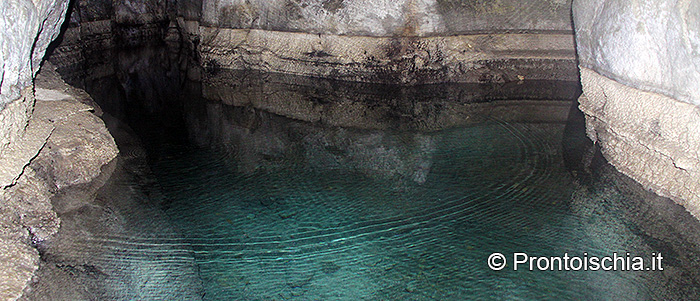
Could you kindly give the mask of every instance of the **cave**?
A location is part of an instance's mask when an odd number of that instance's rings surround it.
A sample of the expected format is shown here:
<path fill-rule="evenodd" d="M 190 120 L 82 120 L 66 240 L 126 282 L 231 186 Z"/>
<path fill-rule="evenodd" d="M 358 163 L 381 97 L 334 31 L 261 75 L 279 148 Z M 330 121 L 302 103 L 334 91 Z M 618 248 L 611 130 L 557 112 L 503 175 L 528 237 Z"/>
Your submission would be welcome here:
<path fill-rule="evenodd" d="M 698 299 L 700 290 L 700 2 L 691 0 L 396 0 L 92 0 L 12 0 L 0 4 L 0 298 L 11 300 L 152 300 L 436 300 L 495 299 Z"/>

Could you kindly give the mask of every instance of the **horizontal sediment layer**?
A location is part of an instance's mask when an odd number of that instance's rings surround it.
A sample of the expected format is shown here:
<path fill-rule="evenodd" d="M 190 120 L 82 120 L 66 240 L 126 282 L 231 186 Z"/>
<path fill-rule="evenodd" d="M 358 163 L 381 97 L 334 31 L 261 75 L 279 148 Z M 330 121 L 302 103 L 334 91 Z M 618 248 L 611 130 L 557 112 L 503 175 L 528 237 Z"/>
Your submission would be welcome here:
<path fill-rule="evenodd" d="M 199 50 L 202 64 L 210 74 L 220 69 L 253 70 L 362 82 L 405 84 L 500 82 L 524 80 L 554 80 L 577 81 L 573 34 L 549 33 L 513 34 L 508 33 L 421 37 L 390 37 L 348 36 L 248 29 L 230 29 L 199 26 L 197 35 L 200 39 Z M 185 32 L 191 35 L 193 25 L 181 20 L 181 25 L 189 25 Z"/>
<path fill-rule="evenodd" d="M 660 94 L 644 91 L 625 85 L 599 74 L 592 70 L 581 67 L 581 80 L 585 94 L 579 99 L 581 111 L 586 115 L 588 136 L 594 141 L 600 144 L 606 159 L 620 171 L 634 179 L 647 188 L 662 196 L 668 197 L 682 205 L 696 217 L 700 218 L 700 140 L 700 108 Z"/>
<path fill-rule="evenodd" d="M 119 24 L 111 20 L 84 21 L 78 24 L 73 24 L 64 31 L 61 42 L 50 54 L 49 61 L 56 66 L 64 80 L 70 84 L 82 87 L 85 80 L 92 80 L 107 77 L 116 73 L 114 63 L 121 51 L 128 51 L 134 49 L 146 48 L 153 45 L 161 45 L 168 29 L 168 24 L 164 22 L 140 24 Z"/>

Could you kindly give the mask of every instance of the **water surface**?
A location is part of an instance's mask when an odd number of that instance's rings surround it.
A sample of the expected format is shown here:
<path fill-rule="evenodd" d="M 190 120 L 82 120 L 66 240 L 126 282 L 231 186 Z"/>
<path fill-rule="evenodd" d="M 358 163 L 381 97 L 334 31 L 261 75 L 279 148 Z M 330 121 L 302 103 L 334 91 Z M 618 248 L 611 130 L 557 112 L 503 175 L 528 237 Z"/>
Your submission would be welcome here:
<path fill-rule="evenodd" d="M 62 244 L 46 248 L 46 279 L 53 277 L 52 263 L 93 298 L 136 299 L 281 300 L 635 299 L 694 299 L 698 297 L 700 226 L 686 211 L 669 200 L 652 195 L 610 167 L 585 136 L 583 118 L 574 105 L 580 89 L 575 83 L 547 82 L 405 87 L 339 82 L 283 75 L 237 72 L 208 75 L 202 83 L 189 83 L 180 92 L 177 79 L 157 86 L 163 78 L 141 71 L 114 78 L 96 79 L 86 86 L 109 115 L 105 118 L 122 151 L 113 175 L 98 192 L 97 201 L 63 216 Z M 494 251 L 505 254 L 510 262 L 515 251 L 534 256 L 611 256 L 615 253 L 648 258 L 654 253 L 663 253 L 663 271 L 528 271 L 526 265 L 515 271 L 512 262 L 502 270 L 491 270 L 486 261 Z"/>
<path fill-rule="evenodd" d="M 584 136 L 581 116 L 569 117 L 574 99 L 557 99 L 532 92 L 557 86 L 550 83 L 532 83 L 499 95 L 493 87 L 463 96 L 475 87 L 429 87 L 436 92 L 432 98 L 423 94 L 417 101 L 409 92 L 326 87 L 310 89 L 306 84 L 270 88 L 270 80 L 261 85 L 203 86 L 205 98 L 188 97 L 182 105 L 182 121 L 165 127 L 158 117 L 134 126 L 144 133 L 152 169 L 166 200 L 162 208 L 192 247 L 207 299 L 388 300 L 540 299 L 606 299 L 687 298 L 699 293 L 691 266 L 697 266 L 696 234 L 681 233 L 689 228 L 697 232 L 697 222 L 668 200 L 650 196 L 605 164 Z M 521 251 L 533 256 L 584 256 L 610 256 L 614 253 L 648 257 L 661 251 L 664 255 L 665 271 L 564 271 L 492 270 L 487 266 L 487 257 L 496 251 L 508 255 Z M 668 218 L 670 212 L 683 221 Z"/>

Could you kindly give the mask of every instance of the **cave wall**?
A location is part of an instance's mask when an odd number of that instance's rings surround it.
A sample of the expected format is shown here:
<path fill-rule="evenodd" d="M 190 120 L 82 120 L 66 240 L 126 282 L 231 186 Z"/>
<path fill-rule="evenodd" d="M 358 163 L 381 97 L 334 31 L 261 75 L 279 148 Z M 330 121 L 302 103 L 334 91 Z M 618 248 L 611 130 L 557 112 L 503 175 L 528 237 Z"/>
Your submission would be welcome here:
<path fill-rule="evenodd" d="M 209 27 L 243 29 L 258 29 L 275 31 L 358 36 L 415 36 L 448 35 L 471 33 L 491 33 L 529 31 L 571 31 L 570 13 L 571 1 L 564 0 L 534 1 L 503 0 L 495 1 L 425 0 L 372 1 L 346 0 L 203 0 L 202 25 Z"/>
<path fill-rule="evenodd" d="M 700 27 L 700 2 L 689 0 L 602 0 L 582 1 L 574 1 L 573 10 L 583 94 L 579 101 L 581 110 L 586 116 L 588 136 L 600 145 L 607 160 L 619 170 L 658 194 L 671 198 L 684 206 L 696 217 L 700 217 L 700 125 Z"/>
<path fill-rule="evenodd" d="M 30 126 L 30 119 L 36 103 L 33 81 L 49 43 L 58 34 L 68 2 L 67 0 L 39 1 L 18 0 L 0 2 L 0 43 L 0 191 L 0 299 L 15 299 L 19 297 L 38 266 L 38 252 L 28 244 L 29 228 L 41 224 L 27 219 L 44 218 L 44 225 L 55 230 L 57 226 L 55 215 L 44 197 L 43 186 L 31 181 L 31 171 L 25 172 L 25 168 L 46 142 L 51 131 L 50 127 L 35 123 Z M 30 192 L 26 199 L 24 208 L 18 208 L 17 194 L 25 191 Z M 46 229 L 47 234 L 51 234 L 52 229 Z M 31 192 L 37 192 L 31 198 Z"/>
<path fill-rule="evenodd" d="M 119 66 L 115 66 L 115 62 L 122 50 L 141 48 L 164 44 L 171 20 L 174 14 L 174 4 L 164 0 L 139 2 L 126 1 L 98 0 L 96 1 L 75 1 L 71 2 L 65 29 L 50 55 L 49 59 L 58 69 L 61 74 L 68 82 L 77 86 L 85 86 L 85 82 L 114 75 L 118 72 Z"/>
<path fill-rule="evenodd" d="M 577 74 L 570 14 L 571 1 L 562 0 L 500 1 L 459 1 L 413 0 L 391 1 L 317 0 L 294 1 L 290 0 L 261 1 L 215 0 L 196 1 L 178 1 L 178 23 L 186 43 L 195 52 L 200 64 L 211 74 L 221 69 L 252 70 L 373 83 L 418 84 L 449 82 L 503 82 L 533 79 L 552 79 L 577 81 Z"/>
<path fill-rule="evenodd" d="M 51 59 L 68 82 L 80 85 L 79 80 L 102 77 L 119 72 L 108 58 L 118 56 L 119 50 L 157 43 L 170 43 L 181 71 L 195 81 L 203 78 L 198 66 L 211 75 L 222 69 L 263 71 L 360 82 L 406 84 L 412 85 L 447 82 L 504 82 L 528 80 L 560 80 L 577 81 L 573 32 L 571 27 L 570 0 L 496 1 L 437 1 L 415 0 L 366 2 L 352 0 L 274 1 L 171 0 L 137 3 L 130 1 L 76 1 L 71 10 L 69 24 L 62 41 L 51 55 Z"/>
<path fill-rule="evenodd" d="M 658 194 L 672 198 L 700 218 L 700 16 L 700 3 L 690 0 L 576 0 L 485 1 L 415 0 L 387 1 L 335 0 L 195 0 L 123 1 L 101 0 L 97 1 L 74 1 L 62 39 L 51 51 L 51 60 L 71 84 L 84 85 L 85 78 L 97 80 L 116 74 L 124 84 L 144 79 L 138 72 L 155 64 L 142 57 L 154 58 L 164 65 L 163 74 L 177 61 L 190 78 L 205 80 L 223 69 L 251 70 L 374 83 L 424 84 L 438 82 L 506 82 L 533 79 L 577 80 L 576 59 L 569 10 L 573 7 L 580 74 L 584 92 L 579 107 L 585 112 L 589 137 L 599 145 L 607 159 L 621 171 Z M 57 101 L 65 100 L 63 96 L 49 91 L 70 89 L 55 83 L 36 95 L 33 81 L 51 41 L 57 37 L 68 6 L 68 0 L 0 1 L 0 67 L 0 197 L 0 241 L 3 283 L 0 299 L 18 298 L 38 263 L 38 253 L 29 243 L 57 231 L 58 219 L 47 202 L 50 194 L 41 192 L 60 187 L 55 180 L 37 181 L 37 173 L 52 169 L 58 150 L 46 151 L 44 145 L 65 145 L 65 149 L 74 148 L 74 142 L 48 141 L 54 132 L 70 137 L 78 130 L 73 115 L 94 121 L 95 131 L 87 134 L 102 138 L 96 147 L 107 145 L 104 155 L 90 164 L 90 175 L 78 176 L 85 182 L 116 154 L 113 140 L 102 132 L 104 127 L 86 112 L 97 109 L 75 100 L 60 104 L 68 109 L 55 111 Z M 173 59 L 169 56 L 183 54 L 139 49 L 160 43 L 173 44 L 188 57 Z M 36 194 L 30 214 L 14 210 L 25 205 L 19 195 Z M 41 158 L 33 168 L 26 168 L 37 155 Z M 80 155 L 62 161 L 68 166 Z M 204 77 L 192 65 L 204 67 Z M 56 131 L 57 120 L 67 127 Z"/>
<path fill-rule="evenodd" d="M 28 121 L 34 99 L 31 81 L 38 70 L 45 51 L 49 44 L 58 34 L 69 0 L 35 1 L 19 0 L 17 1 L 3 1 L 0 5 L 0 11 L 4 12 L 0 18 L 0 38 L 2 45 L 0 53 L 0 158 L 10 144 L 14 142 L 20 137 Z M 4 171 L 10 179 L 19 175 L 14 171 Z"/>
<path fill-rule="evenodd" d="M 102 120 L 98 116 L 100 111 L 86 92 L 67 85 L 54 70 L 50 63 L 44 61 L 45 54 L 51 43 L 59 34 L 69 4 L 69 0 L 18 0 L 0 2 L 0 69 L 0 300 L 14 300 L 21 297 L 41 262 L 37 246 L 51 238 L 59 229 L 61 221 L 52 206 L 51 197 L 65 187 L 88 183 L 102 172 L 101 167 L 115 157 L 118 151 Z"/>
<path fill-rule="evenodd" d="M 101 102 L 98 104 L 113 117 L 122 118 L 128 108 L 122 99 L 138 99 L 138 103 L 151 101 L 156 102 L 173 97 L 178 94 L 181 78 L 180 74 L 197 68 L 189 68 L 195 64 L 190 62 L 191 53 L 182 52 L 180 32 L 175 22 L 176 8 L 175 1 L 99 1 L 72 1 L 64 31 L 46 59 L 56 66 L 59 73 L 70 84 L 84 89 Z"/>

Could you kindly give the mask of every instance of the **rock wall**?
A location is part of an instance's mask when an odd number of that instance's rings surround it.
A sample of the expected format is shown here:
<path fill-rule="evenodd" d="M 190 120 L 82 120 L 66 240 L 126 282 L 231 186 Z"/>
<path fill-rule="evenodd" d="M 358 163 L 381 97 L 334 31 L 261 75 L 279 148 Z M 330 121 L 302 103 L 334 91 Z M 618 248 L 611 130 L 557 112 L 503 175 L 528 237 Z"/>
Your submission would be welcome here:
<path fill-rule="evenodd" d="M 0 18 L 0 41 L 2 41 L 0 53 L 0 158 L 7 157 L 3 154 L 7 147 L 22 136 L 22 132 L 27 124 L 34 100 L 31 82 L 34 75 L 38 70 L 45 51 L 49 43 L 58 33 L 58 28 L 61 24 L 69 0 L 58 0 L 38 1 L 21 0 L 17 1 L 3 1 L 0 5 L 0 11 L 4 12 Z M 13 174 L 6 175 L 15 180 L 18 175 L 15 171 L 6 171 Z"/>
<path fill-rule="evenodd" d="M 114 63 L 122 50 L 154 46 L 164 44 L 169 27 L 169 21 L 174 13 L 168 13 L 168 7 L 175 7 L 164 1 L 154 1 L 142 2 L 102 0 L 98 1 L 72 1 L 68 14 L 69 18 L 65 30 L 55 48 L 50 54 L 49 60 L 56 66 L 63 77 L 71 84 L 83 87 L 86 81 L 108 77 L 118 72 Z"/>
<path fill-rule="evenodd" d="M 700 122 L 700 24 L 700 2 L 689 0 L 595 0 L 591 1 L 574 1 L 573 9 L 582 84 L 584 93 L 580 99 L 580 108 L 586 115 L 588 137 L 600 145 L 607 160 L 619 170 L 660 195 L 670 197 L 687 208 L 694 215 L 700 219 Z"/>
<path fill-rule="evenodd" d="M 577 80 L 573 39 L 570 17 L 570 1 L 563 0 L 499 1 L 402 0 L 392 1 L 321 0 L 294 1 L 288 0 L 263 1 L 207 0 L 200 2 L 190 0 L 178 2 L 178 25 L 187 44 L 195 52 L 200 64 L 212 73 L 219 69 L 256 70 L 372 83 L 419 84 L 449 82 L 504 82 L 528 79 L 542 79 Z"/>
<path fill-rule="evenodd" d="M 101 167 L 115 157 L 118 151 L 114 141 L 100 118 L 92 112 L 100 112 L 85 92 L 66 85 L 51 67 L 44 65 L 34 85 L 35 99 L 23 136 L 5 149 L 0 161 L 3 170 L 0 194 L 0 248 L 2 255 L 0 262 L 0 299 L 14 299 L 19 298 L 39 265 L 39 253 L 35 247 L 50 239 L 59 229 L 61 220 L 52 207 L 51 198 L 59 191 L 67 187 L 87 183 L 102 173 Z M 17 174 L 13 179 L 7 175 Z"/>
<path fill-rule="evenodd" d="M 60 220 L 53 209 L 49 198 L 59 189 L 89 181 L 101 172 L 101 166 L 111 160 L 117 153 L 116 146 L 101 120 L 91 112 L 99 112 L 85 93 L 66 85 L 49 65 L 42 67 L 46 50 L 58 35 L 68 6 L 69 0 L 17 0 L 0 3 L 0 64 L 0 259 L 0 299 L 12 300 L 21 296 L 38 265 L 39 257 L 36 244 L 48 239 L 59 230 Z M 45 76 L 34 85 L 34 80 L 40 69 Z"/>
<path fill-rule="evenodd" d="M 51 60 L 70 84 L 82 85 L 80 80 L 104 77 L 119 71 L 110 63 L 120 49 L 167 43 L 183 72 L 191 79 L 201 80 L 200 66 L 211 74 L 221 69 L 252 70 L 375 83 L 418 84 L 453 82 L 506 82 L 532 79 L 578 81 L 570 14 L 571 0 L 531 0 L 524 4 L 520 1 L 506 0 L 487 2 L 469 0 L 457 1 L 416 0 L 386 1 L 326 0 L 300 1 L 175 0 L 139 3 L 124 1 L 76 1 L 71 9 L 69 24 L 62 41 L 51 56 Z"/>
<path fill-rule="evenodd" d="M 37 266 L 38 252 L 29 245 L 30 228 L 41 235 L 55 233 L 56 222 L 41 184 L 31 180 L 35 177 L 31 171 L 25 172 L 25 168 L 41 149 L 49 136 L 50 130 L 44 127 L 30 125 L 31 114 L 35 109 L 35 98 L 32 80 L 39 67 L 49 43 L 58 33 L 67 6 L 68 0 L 55 0 L 39 1 L 19 0 L 0 2 L 0 9 L 3 13 L 0 17 L 0 261 L 0 299 L 14 299 L 19 297 Z M 18 199 L 18 195 L 26 191 L 30 195 L 35 194 L 34 198 Z M 45 225 L 48 231 L 40 231 L 38 225 Z"/>
<path fill-rule="evenodd" d="M 358 36 L 416 36 L 449 35 L 472 33 L 500 33 L 506 31 L 524 32 L 543 31 L 571 31 L 570 12 L 571 1 L 564 0 L 536 1 L 500 0 L 496 1 L 432 0 L 364 1 L 352 0 L 202 0 L 202 25 L 208 27 L 244 29 L 259 29 L 275 31 Z"/>

